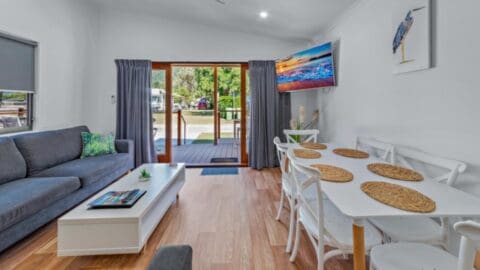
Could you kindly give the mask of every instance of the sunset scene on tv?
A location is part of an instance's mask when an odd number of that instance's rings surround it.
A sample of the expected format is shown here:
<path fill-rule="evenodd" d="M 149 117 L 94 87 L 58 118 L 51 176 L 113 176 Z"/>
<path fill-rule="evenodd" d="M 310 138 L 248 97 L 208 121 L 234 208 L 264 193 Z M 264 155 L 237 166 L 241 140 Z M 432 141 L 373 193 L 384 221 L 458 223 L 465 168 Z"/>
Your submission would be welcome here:
<path fill-rule="evenodd" d="M 285 59 L 277 61 L 276 66 L 278 89 L 281 92 L 286 92 L 291 91 L 334 86 L 335 82 L 333 61 L 332 48 L 332 43 L 325 43 L 325 44 L 297 53 Z"/>

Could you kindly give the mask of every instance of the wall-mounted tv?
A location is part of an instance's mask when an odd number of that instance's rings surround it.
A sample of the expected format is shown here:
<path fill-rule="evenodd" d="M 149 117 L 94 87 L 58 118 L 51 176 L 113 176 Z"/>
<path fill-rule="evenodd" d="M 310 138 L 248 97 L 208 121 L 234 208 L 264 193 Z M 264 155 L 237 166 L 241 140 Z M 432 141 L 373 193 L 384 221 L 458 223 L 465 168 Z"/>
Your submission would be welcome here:
<path fill-rule="evenodd" d="M 276 62 L 276 66 L 278 90 L 281 92 L 285 92 L 334 86 L 335 84 L 334 64 L 332 43 L 329 42 L 307 50 L 293 54 L 293 55 L 287 58 Z"/>

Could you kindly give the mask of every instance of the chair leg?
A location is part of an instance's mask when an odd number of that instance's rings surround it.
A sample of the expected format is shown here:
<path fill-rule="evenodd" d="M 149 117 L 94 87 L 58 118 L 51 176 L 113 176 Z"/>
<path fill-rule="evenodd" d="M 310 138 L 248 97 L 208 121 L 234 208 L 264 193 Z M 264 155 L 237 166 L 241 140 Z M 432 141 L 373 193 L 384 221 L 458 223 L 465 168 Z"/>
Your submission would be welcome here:
<path fill-rule="evenodd" d="M 283 207 L 285 194 L 283 188 L 282 188 L 281 192 L 281 196 L 280 203 L 278 207 L 277 213 L 276 220 L 279 220 L 280 218 Z"/>
<path fill-rule="evenodd" d="M 287 242 L 286 252 L 289 253 L 291 250 L 293 236 L 294 232 L 295 224 L 295 203 L 293 198 L 292 198 L 287 201 L 289 201 L 290 213 L 289 230 Z"/>
<path fill-rule="evenodd" d="M 317 270 L 324 270 L 324 264 L 323 253 L 324 249 L 322 249 L 319 247 L 318 246 L 316 250 L 317 256 Z"/>
<path fill-rule="evenodd" d="M 293 250 L 291 255 L 289 259 L 291 261 L 289 262 L 294 262 L 296 258 L 298 251 L 300 239 L 300 222 L 297 215 L 296 227 L 295 225 L 295 240 Z"/>
<path fill-rule="evenodd" d="M 319 240 L 317 244 L 316 250 L 317 260 L 317 270 L 324 270 L 324 264 L 326 260 L 326 257 L 324 251 L 325 251 L 324 246 L 324 242 Z M 330 252 L 333 253 L 333 251 Z"/>

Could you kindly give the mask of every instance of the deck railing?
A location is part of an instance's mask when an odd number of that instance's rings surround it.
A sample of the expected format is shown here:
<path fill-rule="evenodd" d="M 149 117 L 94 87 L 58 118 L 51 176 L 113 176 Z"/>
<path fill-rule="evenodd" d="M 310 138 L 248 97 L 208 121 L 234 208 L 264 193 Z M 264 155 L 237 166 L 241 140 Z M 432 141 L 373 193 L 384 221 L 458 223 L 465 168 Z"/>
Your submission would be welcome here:
<path fill-rule="evenodd" d="M 178 110 L 173 114 L 177 114 L 177 144 L 178 146 L 182 145 L 182 136 L 183 138 L 183 144 L 187 144 L 187 123 L 184 117 L 182 110 Z M 214 131 L 215 136 L 214 140 L 221 138 L 221 124 L 222 114 L 232 113 L 232 121 L 239 121 L 238 117 L 241 113 L 241 109 L 230 109 L 226 110 L 218 111 L 216 117 L 214 118 L 216 123 Z M 236 134 L 235 127 L 234 125 L 233 129 L 234 135 Z M 183 130 L 183 135 L 182 133 Z"/>
<path fill-rule="evenodd" d="M 179 110 L 175 113 L 177 113 L 177 144 L 178 146 L 182 145 L 182 122 L 183 124 L 183 143 L 185 144 L 188 142 L 186 141 L 187 135 L 187 124 L 185 119 L 182 113 L 182 110 Z"/>

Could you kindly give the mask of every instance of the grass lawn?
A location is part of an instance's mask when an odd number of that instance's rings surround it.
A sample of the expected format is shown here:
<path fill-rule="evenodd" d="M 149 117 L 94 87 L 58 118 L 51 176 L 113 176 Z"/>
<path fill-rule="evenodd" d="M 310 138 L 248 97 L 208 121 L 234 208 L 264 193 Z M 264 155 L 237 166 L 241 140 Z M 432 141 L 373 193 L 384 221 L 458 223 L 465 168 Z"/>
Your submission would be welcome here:
<path fill-rule="evenodd" d="M 209 125 L 213 125 L 214 121 L 213 115 L 203 115 L 191 114 L 186 112 L 184 113 L 183 114 L 183 118 L 184 117 L 188 127 L 189 124 L 196 125 L 203 125 L 201 124 Z M 153 116 L 155 121 L 154 122 L 155 125 L 161 125 L 165 124 L 165 113 L 154 113 Z M 221 119 L 221 125 L 227 124 L 228 125 L 233 125 L 233 120 L 229 120 Z M 172 125 L 176 125 L 177 121 L 177 114 L 173 112 L 172 117 Z"/>

